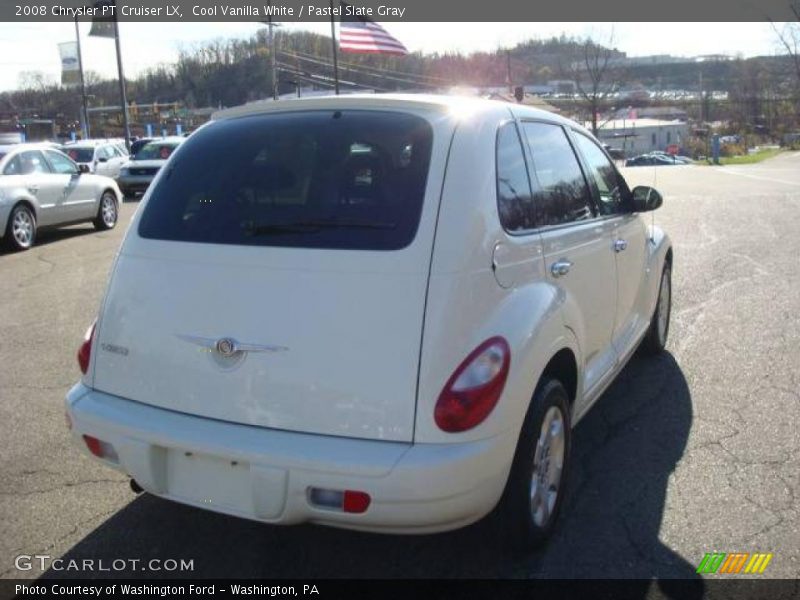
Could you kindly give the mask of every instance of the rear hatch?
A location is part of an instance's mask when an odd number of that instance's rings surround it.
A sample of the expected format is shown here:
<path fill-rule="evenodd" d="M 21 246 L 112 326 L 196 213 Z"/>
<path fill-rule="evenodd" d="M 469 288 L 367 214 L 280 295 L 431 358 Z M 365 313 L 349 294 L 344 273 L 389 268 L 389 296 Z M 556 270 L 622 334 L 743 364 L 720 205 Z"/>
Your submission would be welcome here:
<path fill-rule="evenodd" d="M 93 385 L 99 390 L 150 405 L 221 420 L 280 429 L 361 438 L 412 441 L 424 304 L 439 196 L 452 126 L 445 119 L 391 110 L 316 110 L 241 117 L 212 123 L 191 136 L 160 171 L 125 240 L 110 283 L 95 341 Z"/>

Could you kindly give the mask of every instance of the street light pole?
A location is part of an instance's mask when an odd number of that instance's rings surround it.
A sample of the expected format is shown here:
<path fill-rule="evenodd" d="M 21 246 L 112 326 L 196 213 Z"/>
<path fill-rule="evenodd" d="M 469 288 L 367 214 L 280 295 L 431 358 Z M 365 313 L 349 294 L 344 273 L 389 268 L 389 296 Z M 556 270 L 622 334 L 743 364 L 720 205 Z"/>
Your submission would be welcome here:
<path fill-rule="evenodd" d="M 128 107 L 125 81 L 122 63 L 120 41 L 118 22 L 116 18 L 113 21 L 116 50 L 119 81 L 121 99 L 125 142 L 127 149 L 130 150 L 131 141 L 130 140 L 130 133 Z"/>
<path fill-rule="evenodd" d="M 87 140 L 90 136 L 90 128 L 85 83 L 82 59 L 82 54 L 80 37 L 79 24 L 77 16 L 75 18 L 75 27 L 77 47 L 80 81 L 82 100 L 82 111 L 81 115 L 82 127 L 82 137 Z"/>

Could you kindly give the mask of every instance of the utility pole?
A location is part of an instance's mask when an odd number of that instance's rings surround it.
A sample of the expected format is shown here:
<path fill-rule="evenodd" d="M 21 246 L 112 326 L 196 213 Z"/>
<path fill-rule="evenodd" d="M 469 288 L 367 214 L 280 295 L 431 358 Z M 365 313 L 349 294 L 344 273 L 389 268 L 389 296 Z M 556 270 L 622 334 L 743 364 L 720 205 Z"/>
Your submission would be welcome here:
<path fill-rule="evenodd" d="M 131 141 L 130 140 L 130 130 L 129 123 L 128 106 L 125 81 L 122 63 L 119 31 L 117 19 L 115 17 L 113 21 L 114 31 L 114 35 L 116 50 L 119 81 L 122 109 L 125 144 L 127 149 L 130 150 Z"/>
<path fill-rule="evenodd" d="M 700 114 L 700 118 L 701 122 L 707 122 L 706 107 L 705 96 L 703 79 L 702 66 L 699 73 L 699 82 Z"/>
<path fill-rule="evenodd" d="M 82 111 L 81 115 L 82 127 L 81 126 L 83 139 L 88 139 L 90 136 L 90 130 L 85 83 L 83 66 L 79 26 L 77 15 L 75 18 L 75 28 L 77 45 L 78 61 L 82 101 Z"/>
<path fill-rule="evenodd" d="M 277 75 L 276 54 L 276 50 L 274 38 L 274 33 L 273 29 L 275 25 L 272 20 L 271 11 L 268 17 L 268 41 L 270 53 L 271 76 L 272 86 L 272 92 L 273 100 L 278 101 L 278 84 Z M 271 8 L 271 0 L 267 3 Z"/>
<path fill-rule="evenodd" d="M 509 94 L 513 94 L 514 92 L 513 88 L 513 84 L 511 76 L 511 60 L 510 51 L 506 49 L 507 75 L 507 81 Z"/>

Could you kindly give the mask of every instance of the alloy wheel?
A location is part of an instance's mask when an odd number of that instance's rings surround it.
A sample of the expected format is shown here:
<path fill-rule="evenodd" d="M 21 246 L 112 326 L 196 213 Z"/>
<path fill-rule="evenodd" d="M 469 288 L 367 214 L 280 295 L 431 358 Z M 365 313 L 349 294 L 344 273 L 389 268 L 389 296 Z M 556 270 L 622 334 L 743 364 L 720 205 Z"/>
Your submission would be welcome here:
<path fill-rule="evenodd" d="M 557 501 L 561 486 L 564 463 L 565 443 L 564 417 L 560 409 L 555 406 L 551 406 L 545 415 L 536 446 L 534 458 L 534 464 L 530 489 L 530 507 L 532 519 L 537 526 L 542 527 L 546 526 L 552 515 Z"/>
<path fill-rule="evenodd" d="M 29 248 L 32 244 L 34 232 L 34 220 L 28 209 L 24 208 L 20 208 L 15 211 L 12 223 L 12 234 L 19 247 L 24 248 Z"/>
<path fill-rule="evenodd" d="M 103 195 L 101 202 L 101 217 L 105 226 L 111 228 L 114 226 L 117 220 L 117 211 L 115 199 L 109 194 L 107 193 Z"/>

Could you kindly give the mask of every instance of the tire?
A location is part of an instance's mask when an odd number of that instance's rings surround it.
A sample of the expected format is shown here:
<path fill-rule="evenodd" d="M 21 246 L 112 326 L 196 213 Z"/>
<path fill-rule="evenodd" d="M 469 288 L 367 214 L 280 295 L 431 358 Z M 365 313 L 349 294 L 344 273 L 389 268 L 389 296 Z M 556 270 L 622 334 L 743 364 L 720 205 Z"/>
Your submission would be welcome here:
<path fill-rule="evenodd" d="M 641 345 L 641 350 L 646 354 L 654 355 L 663 352 L 666 346 L 668 337 L 672 303 L 671 296 L 671 265 L 667 262 L 665 262 L 662 273 L 659 289 L 658 298 L 651 321 L 650 325 Z"/>
<path fill-rule="evenodd" d="M 540 383 L 534 395 L 523 425 L 508 480 L 497 510 L 500 529 L 504 539 L 511 544 L 513 551 L 527 553 L 543 545 L 554 529 L 564 498 L 570 455 L 571 431 L 568 395 L 563 385 L 555 379 L 545 379 Z"/>
<path fill-rule="evenodd" d="M 13 208 L 10 215 L 5 234 L 5 240 L 7 245 L 10 249 L 20 251 L 29 249 L 34 245 L 36 237 L 37 228 L 35 215 L 29 206 L 25 204 L 19 204 Z"/>
<path fill-rule="evenodd" d="M 113 192 L 109 191 L 105 191 L 102 195 L 98 208 L 98 213 L 93 223 L 96 229 L 101 230 L 109 230 L 114 228 L 118 219 L 118 207 L 117 200 Z"/>

